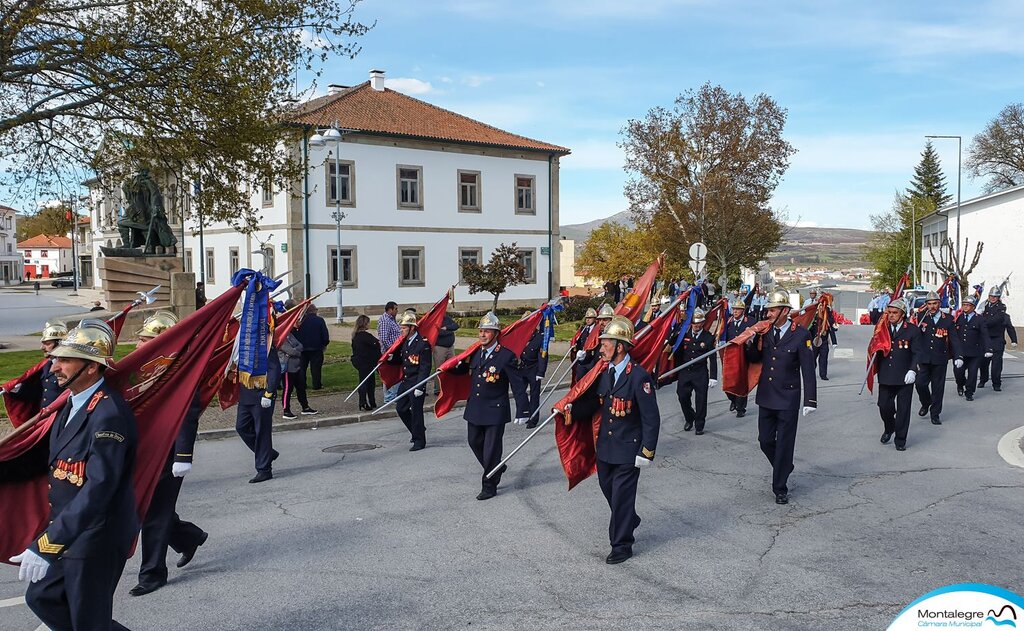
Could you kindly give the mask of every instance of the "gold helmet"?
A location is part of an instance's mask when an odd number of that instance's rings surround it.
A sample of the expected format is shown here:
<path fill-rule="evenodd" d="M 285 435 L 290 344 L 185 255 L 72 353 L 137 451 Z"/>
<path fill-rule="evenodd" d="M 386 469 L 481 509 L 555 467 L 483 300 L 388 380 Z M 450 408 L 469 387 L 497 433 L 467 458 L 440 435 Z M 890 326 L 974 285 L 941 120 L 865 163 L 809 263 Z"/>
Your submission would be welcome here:
<path fill-rule="evenodd" d="M 593 308 L 592 307 L 587 309 L 584 315 L 584 319 L 589 318 L 596 318 L 597 316 L 597 311 Z"/>
<path fill-rule="evenodd" d="M 706 315 L 704 311 L 699 308 L 695 308 L 692 318 L 692 323 L 703 323 L 706 319 Z"/>
<path fill-rule="evenodd" d="M 114 333 L 110 326 L 101 320 L 93 319 L 86 319 L 81 321 L 79 325 L 70 330 L 67 335 L 50 354 L 53 357 L 82 359 L 108 365 L 112 364 L 114 345 Z"/>
<path fill-rule="evenodd" d="M 417 318 L 415 312 L 405 311 L 398 319 L 397 324 L 401 326 L 417 326 Z"/>
<path fill-rule="evenodd" d="M 499 319 L 493 312 L 489 312 L 482 316 L 478 325 L 478 330 L 491 330 L 500 331 L 501 327 Z"/>
<path fill-rule="evenodd" d="M 521 318 L 522 319 L 524 320 L 531 316 L 534 312 L 529 310 L 525 311 Z"/>
<path fill-rule="evenodd" d="M 598 319 L 606 319 L 611 320 L 614 316 L 614 310 L 612 306 L 606 303 L 600 307 L 600 309 L 595 317 Z"/>
<path fill-rule="evenodd" d="M 783 289 L 776 289 L 771 295 L 769 301 L 765 306 L 766 310 L 775 307 L 792 307 L 790 300 L 789 293 Z"/>
<path fill-rule="evenodd" d="M 54 341 L 59 341 L 67 337 L 68 331 L 66 324 L 58 321 L 53 322 L 46 322 L 42 333 L 41 342 Z"/>
<path fill-rule="evenodd" d="M 178 323 L 178 318 L 174 313 L 162 310 L 154 313 L 145 319 L 141 329 L 136 332 L 136 335 L 140 337 L 155 337 L 168 329 Z"/>
<path fill-rule="evenodd" d="M 622 316 L 613 316 L 605 328 L 599 339 L 608 339 L 622 342 L 631 345 L 633 344 L 634 329 L 634 325 L 629 319 Z"/>

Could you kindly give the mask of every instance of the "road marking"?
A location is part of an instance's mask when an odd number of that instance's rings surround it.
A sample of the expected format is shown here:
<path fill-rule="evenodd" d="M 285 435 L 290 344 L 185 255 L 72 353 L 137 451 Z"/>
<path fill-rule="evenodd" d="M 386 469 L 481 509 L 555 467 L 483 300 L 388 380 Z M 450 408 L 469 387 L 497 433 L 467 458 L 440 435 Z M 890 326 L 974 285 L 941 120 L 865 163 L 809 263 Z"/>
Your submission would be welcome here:
<path fill-rule="evenodd" d="M 1024 449 L 1022 449 L 1022 439 L 1024 439 L 1024 427 L 1020 427 L 1012 430 L 1003 436 L 998 443 L 997 450 L 1000 456 L 1009 464 L 1013 466 L 1024 468 Z"/>
<path fill-rule="evenodd" d="M 0 608 L 4 608 L 9 607 L 26 604 L 25 603 L 24 597 L 18 597 L 0 600 Z"/>
<path fill-rule="evenodd" d="M 33 631 L 50 631 L 48 627 L 47 628 L 45 624 L 41 624 Z"/>
<path fill-rule="evenodd" d="M 848 348 L 836 347 L 834 351 L 834 357 L 837 359 L 848 359 L 853 357 L 853 348 Z"/>

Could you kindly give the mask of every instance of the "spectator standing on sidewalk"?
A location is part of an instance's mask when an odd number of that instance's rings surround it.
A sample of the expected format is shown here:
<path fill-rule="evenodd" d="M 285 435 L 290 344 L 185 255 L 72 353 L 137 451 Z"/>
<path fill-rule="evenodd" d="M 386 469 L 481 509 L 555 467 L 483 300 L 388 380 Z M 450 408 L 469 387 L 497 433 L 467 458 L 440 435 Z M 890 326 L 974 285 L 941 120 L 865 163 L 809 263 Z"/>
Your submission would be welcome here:
<path fill-rule="evenodd" d="M 388 349 L 401 335 L 401 331 L 398 325 L 395 317 L 398 310 L 398 305 L 393 301 L 389 301 L 385 306 L 385 312 L 379 317 L 377 332 L 382 351 Z M 384 387 L 383 390 L 385 404 L 389 402 L 397 396 L 400 383 L 397 383 L 390 388 Z"/>
<path fill-rule="evenodd" d="M 301 370 L 305 379 L 308 367 L 310 390 L 322 390 L 322 369 L 325 351 L 330 342 L 330 336 L 325 320 L 318 313 L 318 309 L 314 304 L 310 304 L 302 320 L 295 333 L 296 338 L 302 345 Z"/>
<path fill-rule="evenodd" d="M 282 417 L 289 420 L 296 418 L 289 407 L 293 391 L 301 407 L 301 414 L 306 415 L 318 414 L 317 410 L 313 409 L 309 406 L 306 394 L 305 372 L 302 368 L 302 360 L 303 346 L 297 337 L 295 332 L 291 332 L 278 349 L 278 358 L 284 378 L 282 382 L 284 388 Z M 295 307 L 294 301 L 290 300 L 285 303 L 285 310 Z"/>
<path fill-rule="evenodd" d="M 442 365 L 444 361 L 454 356 L 453 348 L 455 341 L 455 331 L 460 328 L 458 323 L 449 315 L 445 314 L 437 339 L 436 344 L 433 349 L 433 366 L 435 370 Z M 434 396 L 440 396 L 440 380 L 434 379 Z"/>
<path fill-rule="evenodd" d="M 352 353 L 351 360 L 358 373 L 359 379 L 362 384 L 359 388 L 359 406 L 361 411 L 373 411 L 377 406 L 375 395 L 376 377 L 367 378 L 375 369 L 382 353 L 381 344 L 368 330 L 370 319 L 367 315 L 359 315 L 356 320 L 352 339 Z"/>

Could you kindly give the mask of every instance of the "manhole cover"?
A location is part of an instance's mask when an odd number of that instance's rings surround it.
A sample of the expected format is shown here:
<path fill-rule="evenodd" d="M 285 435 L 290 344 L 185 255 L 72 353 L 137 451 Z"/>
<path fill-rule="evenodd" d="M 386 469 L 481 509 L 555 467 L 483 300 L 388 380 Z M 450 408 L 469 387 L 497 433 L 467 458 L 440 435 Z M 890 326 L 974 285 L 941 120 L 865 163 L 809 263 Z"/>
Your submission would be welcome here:
<path fill-rule="evenodd" d="M 324 448 L 322 451 L 326 453 L 351 453 L 375 449 L 379 447 L 379 445 L 371 444 L 341 444 Z"/>

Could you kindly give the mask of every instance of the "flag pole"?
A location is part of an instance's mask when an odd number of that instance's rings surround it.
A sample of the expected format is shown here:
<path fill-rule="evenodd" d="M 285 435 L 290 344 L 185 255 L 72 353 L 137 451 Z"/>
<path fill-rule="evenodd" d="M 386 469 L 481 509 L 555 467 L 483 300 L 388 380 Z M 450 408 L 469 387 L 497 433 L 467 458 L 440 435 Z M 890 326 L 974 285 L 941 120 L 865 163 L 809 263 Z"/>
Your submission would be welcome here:
<path fill-rule="evenodd" d="M 554 412 L 542 422 L 538 426 L 530 435 L 515 448 L 504 458 L 500 461 L 498 465 L 486 475 L 486 479 L 491 479 L 501 467 L 505 465 L 512 457 L 547 425 L 558 413 Z"/>
<path fill-rule="evenodd" d="M 377 414 L 385 408 L 395 403 L 399 400 L 413 392 L 416 389 L 425 384 L 442 372 L 441 370 L 437 370 L 429 376 L 390 401 L 385 403 L 371 413 L 372 414 Z"/>
<path fill-rule="evenodd" d="M 63 405 L 67 401 L 69 397 L 64 397 L 63 399 L 59 398 L 48 406 L 41 409 L 38 413 L 16 428 L 10 433 L 0 438 L 0 448 L 18 436 L 25 433 L 53 411 L 52 406 L 59 402 Z"/>
<path fill-rule="evenodd" d="M 527 420 L 527 423 L 539 414 L 539 410 L 544 408 L 545 405 L 552 395 L 557 389 L 557 387 L 561 382 L 571 371 L 575 363 L 575 359 L 573 362 L 563 374 L 556 379 L 552 379 L 551 389 L 547 393 L 536 409 Z"/>
<path fill-rule="evenodd" d="M 344 400 L 346 402 L 355 394 L 368 379 L 372 378 L 375 373 L 379 370 L 380 364 L 379 362 L 370 374 L 367 375 L 357 386 Z"/>

